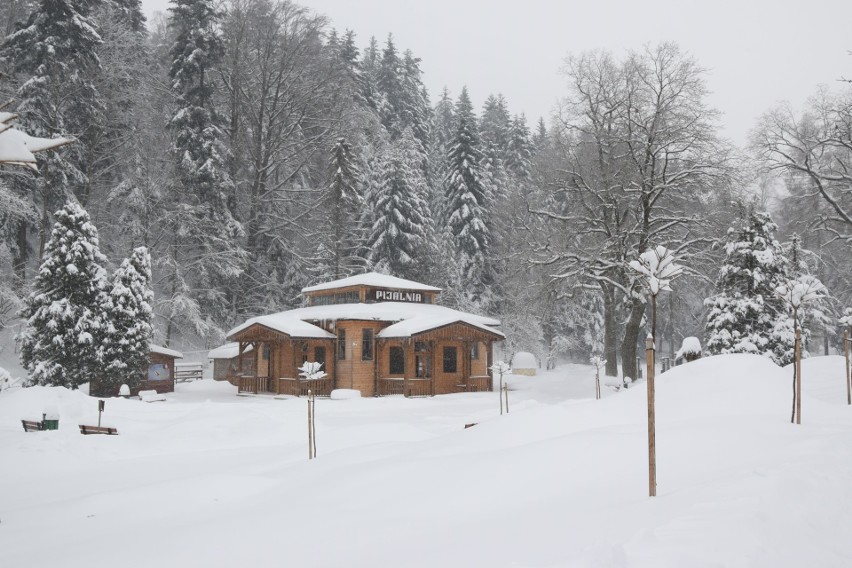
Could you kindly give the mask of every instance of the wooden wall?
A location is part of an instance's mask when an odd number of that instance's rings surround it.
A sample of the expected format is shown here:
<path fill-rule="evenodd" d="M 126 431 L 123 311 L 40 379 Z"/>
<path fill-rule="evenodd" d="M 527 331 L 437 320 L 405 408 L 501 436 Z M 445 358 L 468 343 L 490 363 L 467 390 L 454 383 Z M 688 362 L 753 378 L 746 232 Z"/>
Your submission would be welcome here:
<path fill-rule="evenodd" d="M 337 360 L 336 344 L 333 356 L 336 365 L 335 388 L 355 389 L 360 391 L 362 396 L 375 396 L 375 369 L 376 359 L 379 354 L 377 347 L 377 336 L 380 330 L 388 324 L 383 322 L 367 321 L 346 321 L 338 323 L 333 333 L 340 329 L 345 329 L 346 337 L 346 358 L 342 360 Z M 373 329 L 373 360 L 362 360 L 362 338 L 364 329 Z"/>

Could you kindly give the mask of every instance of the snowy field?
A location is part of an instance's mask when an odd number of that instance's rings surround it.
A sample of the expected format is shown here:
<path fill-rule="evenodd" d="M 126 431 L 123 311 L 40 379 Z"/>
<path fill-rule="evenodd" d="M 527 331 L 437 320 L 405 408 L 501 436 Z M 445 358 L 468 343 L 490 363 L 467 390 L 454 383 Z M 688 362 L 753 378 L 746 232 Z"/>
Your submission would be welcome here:
<path fill-rule="evenodd" d="M 659 376 L 657 391 L 658 498 L 647 498 L 646 397 L 644 382 L 619 393 L 603 387 L 604 399 L 595 401 L 592 367 L 568 365 L 536 377 L 510 377 L 510 415 L 499 416 L 498 393 L 457 394 L 425 399 L 395 398 L 316 401 L 318 460 L 307 461 L 305 400 L 236 396 L 233 386 L 211 381 L 183 384 L 163 403 L 108 399 L 103 423 L 119 428 L 120 436 L 81 436 L 76 425 L 97 423 L 97 402 L 81 393 L 55 388 L 16 389 L 0 394 L 0 567 L 148 567 L 152 566 L 523 567 L 852 567 L 852 409 L 846 405 L 842 357 L 824 357 L 804 361 L 802 426 L 789 424 L 791 372 L 756 356 L 738 355 L 702 359 Z M 23 433 L 19 419 L 36 419 L 51 405 L 62 415 L 58 432 Z"/>

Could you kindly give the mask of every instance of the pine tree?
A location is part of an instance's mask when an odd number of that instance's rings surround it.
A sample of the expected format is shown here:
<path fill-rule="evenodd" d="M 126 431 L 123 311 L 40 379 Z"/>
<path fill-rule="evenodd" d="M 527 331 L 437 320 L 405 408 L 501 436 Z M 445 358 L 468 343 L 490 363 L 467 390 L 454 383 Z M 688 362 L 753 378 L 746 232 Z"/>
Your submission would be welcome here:
<path fill-rule="evenodd" d="M 402 62 L 399 57 L 392 35 L 389 35 L 384 49 L 378 70 L 377 85 L 381 97 L 378 103 L 378 110 L 381 120 L 392 140 L 396 140 L 405 128 L 403 80 L 402 73 Z"/>
<path fill-rule="evenodd" d="M 213 102 L 215 92 L 212 71 L 221 60 L 224 52 L 223 42 L 214 29 L 219 16 L 212 0 L 173 0 L 171 24 L 177 35 L 171 50 L 172 65 L 169 73 L 174 91 L 178 98 L 178 109 L 172 119 L 170 126 L 176 137 L 173 150 L 176 158 L 181 184 L 190 192 L 196 204 L 206 209 L 206 215 L 225 219 L 229 214 L 225 206 L 231 183 L 227 175 L 224 161 L 227 152 L 221 140 L 223 136 Z"/>
<path fill-rule="evenodd" d="M 505 170 L 506 153 L 509 137 L 510 119 L 505 99 L 502 95 L 489 95 L 484 104 L 481 118 L 479 122 L 479 137 L 482 156 L 481 166 L 487 185 L 491 190 L 495 199 L 505 196 L 506 189 L 509 184 Z"/>
<path fill-rule="evenodd" d="M 369 46 L 364 51 L 360 64 L 361 76 L 361 96 L 369 108 L 378 113 L 381 103 L 381 96 L 379 88 L 380 62 L 378 42 L 374 36 L 370 38 Z"/>
<path fill-rule="evenodd" d="M 363 200 L 360 194 L 360 172 L 353 158 L 351 145 L 343 138 L 339 138 L 332 149 L 328 166 L 329 184 L 324 196 L 322 209 L 327 216 L 325 225 L 329 228 L 324 234 L 320 245 L 320 261 L 317 275 L 325 280 L 342 278 L 364 268 L 356 255 L 359 247 L 358 213 L 360 212 Z"/>
<path fill-rule="evenodd" d="M 371 252 L 370 259 L 376 269 L 404 278 L 418 278 L 428 262 L 428 248 L 430 241 L 430 217 L 424 195 L 426 188 L 425 179 L 419 166 L 420 156 L 417 143 L 410 128 L 406 129 L 399 140 L 393 144 L 381 161 L 379 185 L 374 191 L 374 221 L 368 243 Z"/>
<path fill-rule="evenodd" d="M 109 0 L 109 3 L 115 6 L 118 12 L 118 18 L 122 24 L 132 31 L 138 33 L 143 33 L 145 30 L 145 25 L 146 19 L 142 11 L 142 7 L 141 0 Z"/>
<path fill-rule="evenodd" d="M 505 167 L 507 171 L 518 179 L 528 179 L 530 175 L 531 161 L 533 152 L 533 148 L 530 139 L 530 132 L 526 122 L 526 117 L 522 114 L 513 116 L 510 127 Z"/>
<path fill-rule="evenodd" d="M 710 353 L 745 353 L 764 354 L 770 357 L 778 364 L 787 364 L 792 351 L 793 339 L 792 323 L 783 303 L 776 295 L 776 288 L 787 280 L 788 264 L 782 247 L 774 236 L 777 227 L 767 212 L 752 212 L 739 230 L 729 228 L 725 260 L 717 281 L 717 295 L 704 301 L 710 310 L 706 327 L 708 338 L 706 346 Z"/>
<path fill-rule="evenodd" d="M 75 133 L 85 138 L 86 131 L 96 124 L 101 103 L 89 71 L 100 67 L 95 48 L 102 42 L 94 23 L 85 13 L 88 5 L 77 0 L 40 0 L 35 9 L 17 31 L 6 38 L 2 46 L 2 58 L 13 71 L 20 84 L 16 94 L 18 123 L 23 130 L 35 136 L 48 138 Z M 39 156 L 39 176 L 19 176 L 13 185 L 15 192 L 32 203 L 34 209 L 41 212 L 39 227 L 41 235 L 39 253 L 43 252 L 50 227 L 49 212 L 60 206 L 74 193 L 82 193 L 88 181 L 80 166 L 86 147 L 81 144 L 73 144 L 61 152 L 53 152 Z M 27 240 L 33 226 L 21 219 L 14 231 L 17 256 L 14 262 L 22 280 L 29 248 Z"/>
<path fill-rule="evenodd" d="M 99 251 L 98 231 L 91 223 L 87 212 L 78 205 L 70 203 L 54 214 L 56 221 L 31 293 L 26 299 L 21 315 L 26 321 L 26 327 L 19 337 L 22 365 L 29 371 L 31 379 L 38 384 L 75 388 L 98 377 L 101 371 L 101 360 L 99 349 L 106 296 L 105 258 Z"/>
<path fill-rule="evenodd" d="M 448 156 L 448 174 L 445 184 L 445 194 L 447 205 L 445 221 L 450 227 L 468 288 L 471 301 L 477 303 L 485 300 L 486 290 L 493 282 L 489 256 L 491 245 L 489 210 L 489 189 L 482 170 L 482 156 L 476 121 L 468 93 L 464 87 L 456 106 L 456 132 Z"/>
<path fill-rule="evenodd" d="M 132 389 L 137 388 L 144 377 L 149 358 L 150 343 L 153 336 L 153 304 L 154 294 L 151 288 L 151 261 L 147 248 L 138 246 L 114 273 L 106 307 L 105 324 L 103 328 L 103 346 L 102 357 L 104 373 L 99 383 L 107 394 L 116 392 L 121 384 L 126 384 Z"/>
<path fill-rule="evenodd" d="M 532 139 L 532 144 L 535 154 L 538 154 L 545 150 L 547 142 L 548 133 L 544 119 L 540 117 L 536 126 L 536 131 Z"/>
<path fill-rule="evenodd" d="M 420 58 L 416 58 L 410 50 L 406 50 L 403 57 L 402 66 L 402 99 L 401 104 L 402 124 L 404 128 L 410 127 L 415 138 L 419 143 L 420 151 L 425 157 L 431 132 L 431 110 L 427 92 L 422 81 L 422 72 L 420 68 Z M 428 178 L 428 165 L 424 163 L 424 170 Z"/>
<path fill-rule="evenodd" d="M 169 220 L 175 235 L 174 255 L 181 254 L 170 264 L 175 270 L 169 277 L 176 289 L 198 290 L 193 303 L 180 303 L 192 309 L 181 310 L 179 305 L 172 307 L 186 313 L 180 319 L 187 321 L 197 330 L 207 328 L 194 315 L 199 308 L 215 321 L 228 323 L 234 320 L 231 295 L 235 279 L 243 273 L 246 255 L 237 240 L 243 233 L 242 226 L 234 217 L 229 207 L 229 197 L 233 191 L 233 184 L 227 172 L 227 153 L 214 104 L 215 88 L 213 70 L 223 57 L 223 43 L 216 30 L 219 14 L 215 9 L 213 0 L 172 0 L 170 25 L 175 33 L 175 41 L 170 51 L 172 63 L 169 75 L 179 105 L 169 125 L 174 135 L 173 151 L 178 179 L 178 200 Z M 172 319 L 167 329 L 167 343 L 172 336 Z"/>

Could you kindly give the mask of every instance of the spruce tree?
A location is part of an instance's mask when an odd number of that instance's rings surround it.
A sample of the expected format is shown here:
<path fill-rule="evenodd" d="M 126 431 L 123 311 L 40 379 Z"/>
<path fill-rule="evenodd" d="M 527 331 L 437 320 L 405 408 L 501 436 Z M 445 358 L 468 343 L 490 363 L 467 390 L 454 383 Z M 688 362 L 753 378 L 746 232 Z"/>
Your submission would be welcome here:
<path fill-rule="evenodd" d="M 369 46 L 364 51 L 361 59 L 359 63 L 361 74 L 361 95 L 367 106 L 378 114 L 381 104 L 381 96 L 379 86 L 380 64 L 380 59 L 378 42 L 374 36 L 370 38 Z"/>
<path fill-rule="evenodd" d="M 102 105 L 90 71 L 100 68 L 96 50 L 101 41 L 95 24 L 88 16 L 88 3 L 77 0 L 41 0 L 20 28 L 5 39 L 2 45 L 2 59 L 12 70 L 20 85 L 16 93 L 18 122 L 21 129 L 35 136 L 49 138 L 73 133 L 83 138 L 96 122 Z M 50 228 L 49 212 L 61 206 L 70 195 L 83 193 L 88 181 L 80 166 L 87 148 L 78 142 L 59 152 L 51 152 L 39 156 L 39 176 L 18 176 L 13 183 L 14 192 L 32 203 L 33 209 L 40 212 L 40 254 L 43 250 Z M 19 220 L 15 229 L 17 257 L 14 262 L 22 279 L 29 249 L 28 236 L 33 227 L 26 220 Z"/>
<path fill-rule="evenodd" d="M 486 291 L 493 281 L 489 255 L 491 246 L 489 207 L 490 194 L 482 169 L 483 158 L 477 133 L 477 126 L 467 88 L 463 88 L 456 107 L 456 131 L 448 156 L 448 173 L 445 183 L 445 194 L 447 205 L 445 212 L 445 221 L 451 230 L 471 302 L 478 303 L 486 300 Z"/>
<path fill-rule="evenodd" d="M 421 154 L 425 157 L 431 132 L 431 111 L 428 94 L 422 81 L 422 72 L 420 68 L 420 58 L 416 58 L 410 50 L 406 50 L 403 56 L 402 67 L 402 93 L 401 110 L 403 119 L 402 123 L 404 128 L 410 127 L 416 140 L 418 141 Z M 428 165 L 424 163 L 424 170 L 428 177 Z"/>
<path fill-rule="evenodd" d="M 405 125 L 405 119 L 403 114 L 404 100 L 402 70 L 402 62 L 399 57 L 392 35 L 389 35 L 379 65 L 377 77 L 378 81 L 377 86 L 381 96 L 378 106 L 378 110 L 381 121 L 393 141 L 400 137 Z"/>
<path fill-rule="evenodd" d="M 111 288 L 106 306 L 105 324 L 103 328 L 103 346 L 102 355 L 104 374 L 100 383 L 107 394 L 114 394 L 122 384 L 126 384 L 132 389 L 137 388 L 144 377 L 149 358 L 150 343 L 153 336 L 153 305 L 154 294 L 151 288 L 151 261 L 147 248 L 138 246 L 113 274 Z"/>
<path fill-rule="evenodd" d="M 530 133 L 524 114 L 513 116 L 509 130 L 508 143 L 505 167 L 507 171 L 517 179 L 528 179 L 530 176 L 531 162 L 533 152 L 533 148 L 530 139 Z"/>
<path fill-rule="evenodd" d="M 368 243 L 371 252 L 370 261 L 376 269 L 404 278 L 419 278 L 428 259 L 428 249 L 430 241 L 430 226 L 428 206 L 424 197 L 426 190 L 425 178 L 419 166 L 420 158 L 418 145 L 410 128 L 404 131 L 401 138 L 393 144 L 381 161 L 379 186 L 374 189 L 374 221 Z"/>
<path fill-rule="evenodd" d="M 776 296 L 776 289 L 787 280 L 788 264 L 782 247 L 774 235 L 777 227 L 767 212 L 751 212 L 741 229 L 729 229 L 725 260 L 717 281 L 717 294 L 704 302 L 710 310 L 706 326 L 708 351 L 715 354 L 732 353 L 744 353 L 765 354 L 781 365 L 788 363 L 793 343 L 792 325 L 782 300 Z"/>
<path fill-rule="evenodd" d="M 170 51 L 172 63 L 169 73 L 178 107 L 169 125 L 174 137 L 172 150 L 178 177 L 177 200 L 169 221 L 175 236 L 175 246 L 171 248 L 173 273 L 167 276 L 174 291 L 187 287 L 196 291 L 193 302 L 173 306 L 180 312 L 180 305 L 191 307 L 177 318 L 188 322 L 199 333 L 208 327 L 195 316 L 198 308 L 214 321 L 228 323 L 234 320 L 232 294 L 235 280 L 244 271 L 245 253 L 237 240 L 243 233 L 242 226 L 233 216 L 230 206 L 233 185 L 227 170 L 227 150 L 214 104 L 215 88 L 213 71 L 224 55 L 223 44 L 217 32 L 218 13 L 215 9 L 213 0 L 172 0 L 170 25 L 175 33 L 175 41 Z M 172 337 L 171 319 L 167 331 L 167 343 Z"/>
<path fill-rule="evenodd" d="M 347 276 L 364 267 L 356 255 L 359 245 L 359 237 L 358 216 L 363 202 L 360 192 L 360 172 L 353 158 L 351 145 L 343 138 L 339 138 L 332 149 L 328 167 L 329 183 L 323 199 L 323 211 L 326 216 L 326 230 L 319 244 L 320 250 L 319 276 L 324 279 L 338 279 Z"/>
<path fill-rule="evenodd" d="M 100 253 L 97 229 L 91 224 L 87 211 L 78 205 L 69 203 L 54 215 L 56 221 L 31 293 L 26 299 L 21 315 L 26 321 L 26 327 L 19 336 L 21 361 L 36 384 L 75 388 L 98 377 L 101 371 L 100 345 L 106 300 L 106 288 L 105 257 Z"/>

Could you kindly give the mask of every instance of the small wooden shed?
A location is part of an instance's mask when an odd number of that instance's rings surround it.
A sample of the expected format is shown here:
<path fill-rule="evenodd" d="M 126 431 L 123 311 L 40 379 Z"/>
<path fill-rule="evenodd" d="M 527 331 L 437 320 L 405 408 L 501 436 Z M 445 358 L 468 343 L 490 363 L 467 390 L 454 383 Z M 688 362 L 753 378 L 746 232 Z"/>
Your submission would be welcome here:
<path fill-rule="evenodd" d="M 149 360 L 145 374 L 138 386 L 131 388 L 131 396 L 136 396 L 140 390 L 155 390 L 159 393 L 174 392 L 175 376 L 175 360 L 183 357 L 182 353 L 161 346 L 150 344 L 149 349 Z M 90 396 L 103 397 L 110 397 L 119 396 L 119 390 L 121 385 L 108 382 L 93 381 L 89 387 Z"/>
<path fill-rule="evenodd" d="M 175 378 L 175 360 L 183 358 L 182 353 L 161 346 L 150 344 L 149 363 L 146 376 L 139 388 L 131 391 L 131 395 L 135 396 L 139 390 L 155 390 L 159 393 L 174 392 Z"/>
<path fill-rule="evenodd" d="M 227 343 L 208 352 L 208 357 L 213 363 L 213 378 L 216 380 L 229 380 L 230 377 L 253 374 L 255 357 L 239 357 L 239 343 L 234 342 L 232 343 Z M 252 351 L 252 347 L 248 346 L 245 351 L 245 353 Z"/>

